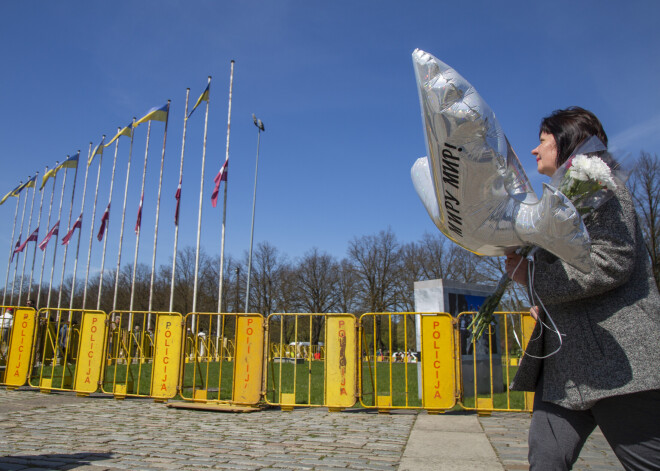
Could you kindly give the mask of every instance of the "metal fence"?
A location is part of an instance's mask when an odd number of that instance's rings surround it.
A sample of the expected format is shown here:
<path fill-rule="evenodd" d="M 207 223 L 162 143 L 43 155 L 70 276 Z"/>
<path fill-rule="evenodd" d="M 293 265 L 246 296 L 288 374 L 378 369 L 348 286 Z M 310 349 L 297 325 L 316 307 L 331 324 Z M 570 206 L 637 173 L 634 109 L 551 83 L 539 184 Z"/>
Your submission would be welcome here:
<path fill-rule="evenodd" d="M 180 370 L 180 395 L 184 400 L 196 402 L 210 402 L 243 405 L 255 405 L 260 401 L 263 363 L 264 318 L 259 314 L 213 313 L 190 313 L 185 316 L 185 343 L 182 366 Z"/>
<path fill-rule="evenodd" d="M 1 306 L 0 331 L 0 384 L 12 388 L 20 387 L 27 382 L 30 366 L 33 360 L 32 356 L 34 332 L 36 324 L 36 311 L 32 308 L 13 306 Z"/>
<path fill-rule="evenodd" d="M 268 352 L 265 383 L 265 402 L 271 405 L 277 405 L 287 411 L 296 406 L 324 406 L 334 410 L 341 410 L 353 406 L 356 401 L 356 367 L 354 359 L 356 355 L 356 318 L 351 314 L 291 313 L 270 314 L 267 320 L 267 338 Z"/>
<path fill-rule="evenodd" d="M 112 311 L 108 317 L 108 330 L 102 388 L 103 393 L 112 394 L 117 398 L 134 397 L 152 397 L 156 399 L 172 399 L 178 392 L 178 377 L 181 347 L 182 314 L 172 312 Z"/>
<path fill-rule="evenodd" d="M 426 409 L 438 411 L 452 408 L 456 401 L 456 370 L 453 352 L 454 348 L 453 319 L 449 314 L 443 313 L 365 313 L 360 318 L 360 355 L 359 368 L 360 402 L 363 407 L 374 408 L 384 411 L 392 409 Z"/>
<path fill-rule="evenodd" d="M 34 358 L 29 379 L 30 386 L 38 388 L 45 392 L 53 390 L 68 391 L 75 391 L 81 395 L 93 393 L 99 388 L 101 376 L 101 367 L 107 330 L 105 312 L 93 310 L 78 310 L 45 308 L 40 309 L 36 317 L 36 327 L 33 331 Z"/>
<path fill-rule="evenodd" d="M 332 411 L 353 407 L 359 400 L 359 407 L 388 411 L 395 409 L 424 409 L 437 413 L 455 407 L 479 412 L 532 410 L 533 393 L 511 392 L 508 388 L 536 322 L 525 312 L 498 312 L 485 335 L 477 341 L 471 336 L 469 326 L 475 312 L 464 312 L 454 317 L 446 313 L 365 313 L 358 320 L 353 314 L 296 313 L 275 313 L 265 319 L 259 314 L 209 313 L 133 312 L 56 309 L 35 309 L 16 306 L 2 306 L 3 314 L 12 308 L 11 317 L 3 316 L 0 334 L 0 384 L 12 389 L 28 384 L 43 391 L 74 391 L 82 396 L 100 390 L 116 397 L 149 397 L 162 402 L 176 397 L 189 402 L 253 406 L 266 403 L 287 410 L 297 407 L 327 407 Z"/>
<path fill-rule="evenodd" d="M 509 386 L 517 370 L 520 359 L 533 330 L 534 322 L 529 313 L 517 312 L 495 312 L 494 320 L 480 339 L 476 340 L 470 335 L 469 326 L 476 312 L 463 312 L 457 316 L 459 345 L 459 376 L 461 380 L 459 401 L 462 408 L 481 412 L 504 411 L 531 411 L 533 400 L 533 393 L 526 393 L 509 390 Z"/>

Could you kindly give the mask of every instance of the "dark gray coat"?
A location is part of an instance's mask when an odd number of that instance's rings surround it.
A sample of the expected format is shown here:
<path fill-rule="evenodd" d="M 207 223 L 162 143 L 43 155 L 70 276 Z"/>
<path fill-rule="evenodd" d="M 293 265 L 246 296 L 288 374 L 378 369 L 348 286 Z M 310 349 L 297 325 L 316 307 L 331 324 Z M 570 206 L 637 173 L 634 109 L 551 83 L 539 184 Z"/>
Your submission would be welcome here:
<path fill-rule="evenodd" d="M 532 358 L 547 355 L 558 348 L 558 336 L 544 327 L 540 338 L 530 341 L 511 386 L 513 390 L 534 391 L 542 366 L 543 374 L 543 400 L 571 409 L 587 409 L 601 398 L 660 388 L 660 298 L 650 267 L 649 259 L 629 191 L 622 186 L 603 206 L 584 218 L 591 238 L 591 256 L 595 268 L 590 274 L 583 274 L 546 251 L 538 251 L 536 258 L 534 288 L 562 335 L 563 344 L 557 353 L 543 360 Z M 531 338 L 535 339 L 541 331 L 538 321 Z"/>

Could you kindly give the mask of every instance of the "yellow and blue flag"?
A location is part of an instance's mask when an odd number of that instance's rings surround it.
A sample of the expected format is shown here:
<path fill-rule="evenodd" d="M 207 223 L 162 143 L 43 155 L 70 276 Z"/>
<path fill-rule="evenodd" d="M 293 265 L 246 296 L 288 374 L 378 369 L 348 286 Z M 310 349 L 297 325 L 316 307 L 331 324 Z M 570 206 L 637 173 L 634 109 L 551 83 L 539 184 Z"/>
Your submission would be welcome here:
<path fill-rule="evenodd" d="M 209 97 L 210 83 L 209 83 L 206 88 L 205 90 L 200 96 L 195 104 L 193 108 L 188 115 L 186 119 L 190 117 L 195 110 L 201 103 L 203 101 L 209 101 Z"/>
<path fill-rule="evenodd" d="M 0 201 L 0 205 L 2 205 L 10 196 L 14 196 L 14 197 L 18 196 L 19 188 L 21 188 L 22 184 L 22 183 L 18 185 L 14 189 L 9 192 L 4 196 L 2 198 Z"/>
<path fill-rule="evenodd" d="M 56 177 L 55 176 L 57 172 L 57 166 L 47 171 L 42 178 L 42 183 L 40 187 L 40 190 L 42 190 L 47 182 L 49 178 L 54 177 Z"/>
<path fill-rule="evenodd" d="M 63 168 L 77 168 L 78 163 L 79 159 L 80 151 L 78 151 L 74 156 L 68 156 L 66 160 L 56 166 L 44 174 L 40 188 L 40 191 L 45 186 L 49 178 L 55 177 L 58 171 Z"/>
<path fill-rule="evenodd" d="M 126 126 L 119 131 L 118 132 L 104 147 L 108 147 L 109 146 L 116 140 L 121 136 L 125 136 L 132 137 L 132 135 L 133 123 L 131 122 Z"/>
<path fill-rule="evenodd" d="M 90 166 L 93 160 L 96 155 L 102 155 L 103 153 L 105 136 L 104 135 L 100 143 L 96 146 L 92 152 L 90 157 L 88 160 L 88 166 Z"/>
<path fill-rule="evenodd" d="M 21 191 L 25 188 L 35 188 L 36 175 L 29 178 L 25 183 L 21 183 L 15 188 L 0 199 L 0 205 L 4 203 L 10 196 L 18 197 Z"/>
<path fill-rule="evenodd" d="M 17 191 L 17 195 L 21 190 L 25 188 L 35 188 L 36 175 L 30 178 L 22 185 L 20 187 Z"/>
<path fill-rule="evenodd" d="M 154 108 L 150 109 L 148 113 L 142 118 L 136 121 L 134 127 L 142 123 L 153 120 L 166 122 L 167 120 L 169 109 L 169 102 L 167 104 L 159 108 Z"/>
<path fill-rule="evenodd" d="M 56 171 L 62 168 L 77 168 L 79 159 L 80 151 L 78 151 L 75 155 L 71 156 L 69 156 L 66 160 L 56 167 Z"/>

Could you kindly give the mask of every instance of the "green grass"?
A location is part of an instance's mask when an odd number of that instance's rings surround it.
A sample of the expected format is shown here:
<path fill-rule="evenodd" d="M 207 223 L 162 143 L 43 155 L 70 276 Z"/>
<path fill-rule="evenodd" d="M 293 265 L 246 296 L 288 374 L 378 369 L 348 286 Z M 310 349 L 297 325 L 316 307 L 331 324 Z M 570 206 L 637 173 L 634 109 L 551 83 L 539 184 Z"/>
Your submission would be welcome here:
<path fill-rule="evenodd" d="M 376 366 L 371 362 L 362 362 L 362 402 L 357 401 L 355 407 L 375 407 L 374 385 L 378 396 L 390 396 L 392 407 L 418 408 L 422 406 L 418 393 L 417 364 L 378 362 Z M 267 402 L 275 404 L 280 403 L 280 386 L 282 393 L 295 393 L 295 403 L 301 405 L 323 405 L 325 401 L 324 394 L 324 361 L 306 361 L 298 364 L 269 362 L 267 368 Z M 193 399 L 195 390 L 207 390 L 206 400 L 228 401 L 232 399 L 233 373 L 234 362 L 225 361 L 221 362 L 196 362 L 183 363 L 183 383 L 181 392 L 174 399 Z M 130 365 L 122 364 L 105 365 L 103 392 L 113 394 L 113 384 L 127 384 L 127 395 L 149 396 L 152 364 L 148 363 L 139 364 L 135 363 Z M 70 377 L 75 373 L 75 365 L 43 366 L 43 378 L 53 377 L 52 389 L 69 389 L 73 386 Z M 524 394 L 520 392 L 508 392 L 505 384 L 505 392 L 493 394 L 494 409 L 524 409 Z M 462 402 L 464 408 L 473 409 L 475 403 L 473 395 L 465 395 Z M 30 382 L 37 386 L 40 368 L 35 368 Z M 513 378 L 518 367 L 509 366 L 509 379 Z M 490 394 L 479 394 L 478 398 L 488 398 Z M 458 405 L 453 409 L 460 410 L 462 406 Z M 505 371 L 503 381 L 507 381 Z M 466 385 L 469 394 L 470 385 Z"/>
<path fill-rule="evenodd" d="M 269 362 L 267 370 L 267 400 L 272 403 L 279 403 L 280 399 L 280 384 L 282 394 L 291 394 L 295 392 L 295 400 L 296 404 L 322 405 L 324 402 L 324 362 L 320 361 L 306 361 L 298 364 Z M 295 389 L 294 386 L 294 376 L 295 378 Z"/>

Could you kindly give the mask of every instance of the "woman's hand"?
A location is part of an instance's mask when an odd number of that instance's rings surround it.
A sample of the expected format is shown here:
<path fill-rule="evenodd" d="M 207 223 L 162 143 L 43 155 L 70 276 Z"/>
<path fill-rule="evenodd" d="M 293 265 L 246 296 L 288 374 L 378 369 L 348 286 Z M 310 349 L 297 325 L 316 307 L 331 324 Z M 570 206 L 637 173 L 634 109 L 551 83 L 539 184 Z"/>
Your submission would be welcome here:
<path fill-rule="evenodd" d="M 539 310 L 538 306 L 534 306 L 530 308 L 530 313 L 532 317 L 536 320 L 538 320 Z"/>
<path fill-rule="evenodd" d="M 505 268 L 508 276 L 512 280 L 520 284 L 524 285 L 528 284 L 527 274 L 528 262 L 524 257 L 515 253 L 511 253 L 506 256 Z"/>

